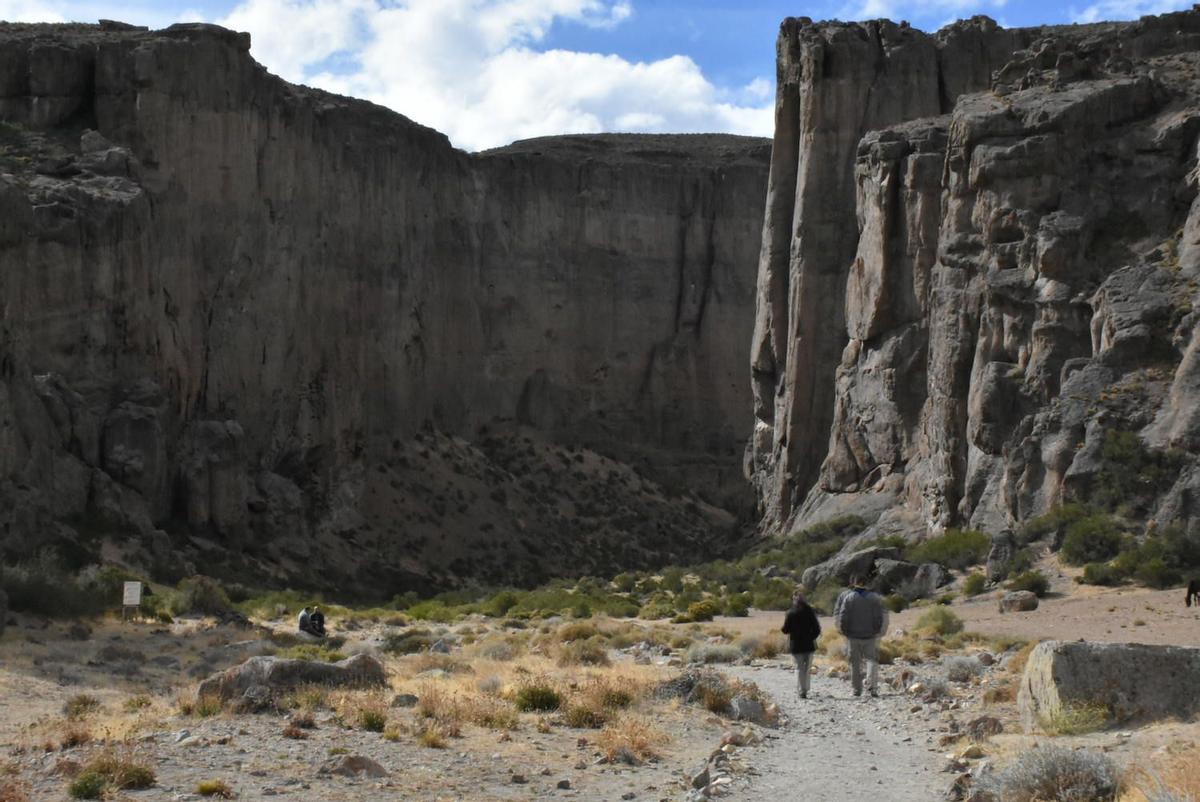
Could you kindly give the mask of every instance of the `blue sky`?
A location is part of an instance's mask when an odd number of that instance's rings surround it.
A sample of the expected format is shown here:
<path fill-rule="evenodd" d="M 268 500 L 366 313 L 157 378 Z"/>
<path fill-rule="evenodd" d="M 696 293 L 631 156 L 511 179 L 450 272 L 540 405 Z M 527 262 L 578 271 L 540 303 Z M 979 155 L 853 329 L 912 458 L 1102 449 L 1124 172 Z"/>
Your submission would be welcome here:
<path fill-rule="evenodd" d="M 932 31 L 957 18 L 984 13 L 1009 26 L 1124 19 L 1190 7 L 1192 0 L 1080 0 L 1063 4 L 1018 0 L 824 0 L 820 2 L 783 2 L 776 0 L 335 0 L 0 0 L 0 19 L 91 21 L 103 17 L 160 27 L 181 20 L 205 20 L 252 32 L 254 56 L 284 78 L 379 102 L 447 133 L 460 148 L 483 149 L 528 136 L 591 131 L 720 131 L 770 136 L 774 70 L 774 42 L 779 23 L 786 15 L 846 19 L 885 17 L 909 20 L 914 26 Z"/>

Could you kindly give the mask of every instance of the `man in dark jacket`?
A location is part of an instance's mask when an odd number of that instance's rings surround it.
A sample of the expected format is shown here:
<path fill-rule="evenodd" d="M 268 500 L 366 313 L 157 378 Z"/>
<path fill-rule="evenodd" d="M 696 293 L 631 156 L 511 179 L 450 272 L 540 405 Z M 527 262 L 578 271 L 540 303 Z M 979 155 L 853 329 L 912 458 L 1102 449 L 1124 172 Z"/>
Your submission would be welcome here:
<path fill-rule="evenodd" d="M 798 692 L 801 699 L 807 699 L 810 686 L 810 678 L 815 642 L 821 633 L 821 628 L 815 612 L 807 603 L 802 590 L 797 590 L 793 597 L 791 609 L 787 612 L 781 631 L 789 636 L 790 651 L 796 663 L 798 675 L 797 684 Z"/>

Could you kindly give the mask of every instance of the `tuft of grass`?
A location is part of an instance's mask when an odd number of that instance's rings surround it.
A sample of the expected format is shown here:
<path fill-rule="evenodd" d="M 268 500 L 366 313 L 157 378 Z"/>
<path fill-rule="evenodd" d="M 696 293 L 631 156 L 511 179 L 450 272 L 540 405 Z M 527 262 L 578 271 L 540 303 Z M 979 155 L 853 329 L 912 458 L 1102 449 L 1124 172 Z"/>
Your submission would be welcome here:
<path fill-rule="evenodd" d="M 623 715 L 606 725 L 597 736 L 596 741 L 598 747 L 610 762 L 642 762 L 661 757 L 662 750 L 670 740 L 666 733 L 654 726 L 648 719 L 631 715 Z"/>
<path fill-rule="evenodd" d="M 774 632 L 764 636 L 745 636 L 738 643 L 738 647 L 743 655 L 750 658 L 765 659 L 772 659 L 786 650 L 787 644 L 782 635 Z"/>
<path fill-rule="evenodd" d="M 1039 722 L 1049 735 L 1085 735 L 1105 729 L 1113 720 L 1112 712 L 1108 707 L 1096 704 L 1066 705 L 1051 715 L 1043 716 Z"/>
<path fill-rule="evenodd" d="M 100 799 L 113 795 L 116 791 L 145 789 L 154 785 L 156 781 L 155 772 L 149 767 L 128 756 L 120 757 L 109 750 L 89 760 L 68 787 L 68 794 L 77 799 Z"/>
<path fill-rule="evenodd" d="M 329 689 L 321 685 L 309 684 L 297 687 L 283 696 L 280 706 L 286 710 L 298 710 L 311 713 L 329 706 Z"/>
<path fill-rule="evenodd" d="M 64 704 L 63 712 L 69 720 L 76 721 L 84 718 L 99 710 L 101 705 L 97 698 L 88 694 L 78 694 L 69 698 Z"/>
<path fill-rule="evenodd" d="M 447 747 L 448 743 L 447 736 L 444 732 L 439 724 L 435 722 L 429 722 L 419 731 L 416 737 L 417 742 L 423 747 L 437 749 L 443 749 Z"/>
<path fill-rule="evenodd" d="M 223 780 L 215 780 L 205 780 L 198 783 L 195 790 L 198 795 L 209 797 L 214 797 L 224 799 L 231 799 L 235 796 L 231 787 Z"/>
<path fill-rule="evenodd" d="M 359 710 L 358 717 L 358 722 L 360 729 L 370 732 L 381 733 L 385 730 L 388 718 L 386 712 L 379 707 L 371 706 L 365 706 Z"/>
<path fill-rule="evenodd" d="M 152 703 L 151 697 L 145 694 L 139 694 L 130 697 L 124 701 L 123 708 L 128 712 L 136 712 L 149 707 Z"/>
<path fill-rule="evenodd" d="M 69 749 L 88 744 L 92 741 L 92 735 L 90 731 L 82 727 L 74 726 L 67 729 L 60 740 L 60 749 Z"/>

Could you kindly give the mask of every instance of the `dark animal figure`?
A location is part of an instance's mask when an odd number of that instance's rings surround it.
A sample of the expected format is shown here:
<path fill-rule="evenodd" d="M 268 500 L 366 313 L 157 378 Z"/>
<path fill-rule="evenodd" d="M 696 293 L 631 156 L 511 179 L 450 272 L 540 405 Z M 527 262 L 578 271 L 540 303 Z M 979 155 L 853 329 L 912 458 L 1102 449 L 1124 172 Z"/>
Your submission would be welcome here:
<path fill-rule="evenodd" d="M 1189 581 L 1187 588 L 1187 593 L 1185 601 L 1186 606 L 1191 607 L 1194 600 L 1197 606 L 1200 606 L 1200 580 L 1194 579 Z"/>

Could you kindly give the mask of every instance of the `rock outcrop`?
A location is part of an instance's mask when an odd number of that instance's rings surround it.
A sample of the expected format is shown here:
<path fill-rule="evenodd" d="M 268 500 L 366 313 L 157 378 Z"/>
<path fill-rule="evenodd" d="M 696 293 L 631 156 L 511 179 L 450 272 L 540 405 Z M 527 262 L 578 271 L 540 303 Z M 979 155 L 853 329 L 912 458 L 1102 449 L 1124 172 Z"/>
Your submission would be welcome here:
<path fill-rule="evenodd" d="M 223 701 L 237 700 L 248 694 L 264 692 L 272 699 L 303 685 L 317 685 L 334 688 L 341 687 L 361 688 L 386 686 L 387 679 L 386 670 L 377 658 L 364 654 L 358 654 L 335 663 L 294 659 L 285 659 L 268 656 L 251 657 L 241 664 L 214 675 L 200 683 L 197 690 L 197 698 L 211 698 Z"/>
<path fill-rule="evenodd" d="M 1027 731 L 1043 726 L 1065 712 L 1080 708 L 1105 709 L 1114 721 L 1143 723 L 1165 718 L 1187 718 L 1200 710 L 1200 695 L 1195 694 L 1200 678 L 1200 649 L 1166 646 L 1048 641 L 1040 644 L 1030 653 L 1018 695 L 1018 705 Z"/>
<path fill-rule="evenodd" d="M 751 399 L 743 349 L 753 326 L 753 257 L 758 247 L 769 147 L 764 140 L 722 136 L 583 136 L 536 140 L 481 154 L 457 152 L 444 136 L 372 104 L 286 84 L 252 61 L 247 35 L 192 23 L 151 32 L 108 23 L 97 26 L 0 25 L 0 544 L 11 560 L 50 546 L 84 557 L 101 537 L 130 548 L 132 560 L 181 572 L 200 564 L 315 586 L 355 577 L 354 589 L 380 595 L 474 578 L 500 583 L 679 560 L 727 539 L 754 506 L 740 469 Z"/>
<path fill-rule="evenodd" d="M 997 535 L 1067 499 L 1089 500 L 1104 466 L 1106 440 L 1130 431 L 1147 452 L 1182 449 L 1172 481 L 1123 502 L 1152 520 L 1197 519 L 1200 476 L 1195 468 L 1197 363 L 1195 298 L 1200 261 L 1200 204 L 1195 173 L 1200 117 L 1200 10 L 1123 23 L 1005 31 L 984 17 L 956 23 L 933 36 L 885 21 L 850 24 L 787 20 L 779 37 L 777 120 L 759 271 L 756 325 L 751 355 L 756 424 L 745 467 L 757 488 L 766 531 L 784 533 L 836 515 L 857 513 L 916 537 L 951 526 L 976 527 Z"/>

